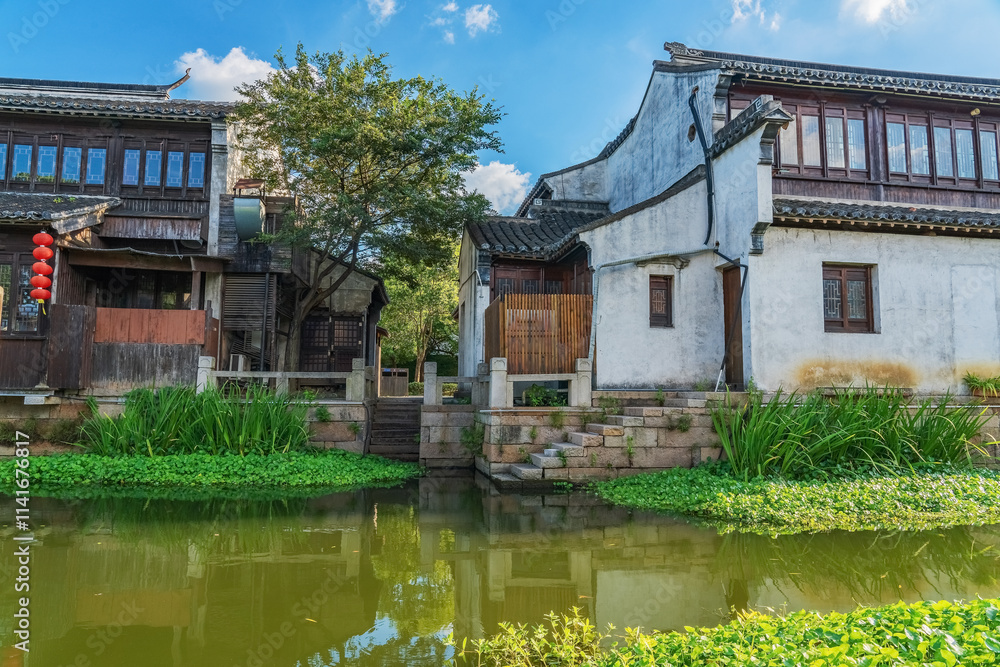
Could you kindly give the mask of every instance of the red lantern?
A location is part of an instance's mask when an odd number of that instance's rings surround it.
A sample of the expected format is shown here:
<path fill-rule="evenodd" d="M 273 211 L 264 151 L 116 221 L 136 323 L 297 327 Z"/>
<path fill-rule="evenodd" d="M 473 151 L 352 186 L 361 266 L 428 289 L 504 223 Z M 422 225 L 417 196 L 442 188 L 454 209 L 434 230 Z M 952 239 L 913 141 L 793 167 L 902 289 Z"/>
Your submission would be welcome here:
<path fill-rule="evenodd" d="M 41 232 L 35 235 L 34 235 L 32 240 L 35 245 L 42 246 L 49 246 L 53 244 L 54 240 L 52 236 L 45 232 Z"/>
<path fill-rule="evenodd" d="M 52 284 L 52 280 L 47 277 L 39 275 L 34 275 L 30 280 L 31 285 L 37 288 L 49 288 Z"/>
<path fill-rule="evenodd" d="M 34 273 L 45 276 L 51 275 L 53 272 L 53 267 L 52 267 L 44 262 L 40 261 L 32 264 L 32 269 Z"/>
<path fill-rule="evenodd" d="M 34 257 L 39 260 L 46 260 L 50 259 L 54 256 L 54 252 L 50 248 L 44 247 L 38 247 L 34 249 L 33 254 Z"/>
<path fill-rule="evenodd" d="M 36 288 L 30 292 L 30 296 L 35 299 L 40 301 L 47 300 L 51 298 L 51 292 L 46 289 Z"/>

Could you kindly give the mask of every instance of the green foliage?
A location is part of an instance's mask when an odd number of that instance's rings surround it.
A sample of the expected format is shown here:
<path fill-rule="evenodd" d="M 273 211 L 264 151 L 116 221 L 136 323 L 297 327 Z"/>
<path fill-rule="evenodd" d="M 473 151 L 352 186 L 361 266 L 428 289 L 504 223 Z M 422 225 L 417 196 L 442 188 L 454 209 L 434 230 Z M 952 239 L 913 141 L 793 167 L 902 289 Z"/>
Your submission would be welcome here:
<path fill-rule="evenodd" d="M 662 407 L 665 403 L 666 399 L 665 394 L 662 388 L 657 388 L 656 393 L 654 399 L 657 405 Z"/>
<path fill-rule="evenodd" d="M 969 388 L 973 390 L 977 390 L 983 395 L 987 397 L 1000 397 L 1000 377 L 981 378 L 970 372 L 963 377 L 964 381 Z"/>
<path fill-rule="evenodd" d="M 691 415 L 685 414 L 681 414 L 673 424 L 673 428 L 681 432 L 687 432 L 690 430 L 692 423 L 692 419 Z"/>
<path fill-rule="evenodd" d="M 529 431 L 529 438 L 533 445 L 536 440 L 538 436 L 538 430 L 536 426 L 532 426 Z"/>
<path fill-rule="evenodd" d="M 620 399 L 614 396 L 601 396 L 598 401 L 598 405 L 600 409 L 600 414 L 597 421 L 602 424 L 606 424 L 609 416 L 614 415 L 620 415 L 622 411 L 622 405 Z"/>
<path fill-rule="evenodd" d="M 561 410 L 557 410 L 549 413 L 548 419 L 551 426 L 557 429 L 563 428 L 566 422 L 566 414 Z"/>
<path fill-rule="evenodd" d="M 626 452 L 628 461 L 630 466 L 632 465 L 635 453 L 634 442 L 634 437 L 630 435 L 626 437 Z"/>
<path fill-rule="evenodd" d="M 442 383 L 442 395 L 445 396 L 454 396 L 454 395 L 458 388 L 458 383 Z"/>
<path fill-rule="evenodd" d="M 699 392 L 707 392 L 714 388 L 715 381 L 711 380 L 700 380 L 695 383 L 694 387 L 694 391 Z"/>
<path fill-rule="evenodd" d="M 408 394 L 411 396 L 422 396 L 424 392 L 424 382 L 410 382 L 408 385 Z"/>
<path fill-rule="evenodd" d="M 597 463 L 598 457 L 596 452 L 592 452 L 590 455 L 590 463 L 591 467 L 596 467 Z"/>
<path fill-rule="evenodd" d="M 322 405 L 315 408 L 314 414 L 317 421 L 322 422 L 330 422 L 332 418 L 331 414 L 328 407 L 324 405 Z"/>
<path fill-rule="evenodd" d="M 568 467 L 568 456 L 564 450 L 560 450 L 556 453 L 561 462 L 563 468 Z"/>
<path fill-rule="evenodd" d="M 355 436 L 356 436 L 361 432 L 363 428 L 361 424 L 357 422 L 350 422 L 347 427 L 350 432 Z"/>
<path fill-rule="evenodd" d="M 471 455 L 476 456 L 482 455 L 484 441 L 485 439 L 485 424 L 481 422 L 477 419 L 471 427 L 463 427 L 460 432 L 460 443 Z"/>
<path fill-rule="evenodd" d="M 733 470 L 745 478 L 774 473 L 787 476 L 838 466 L 869 465 L 899 467 L 919 462 L 943 462 L 958 465 L 971 465 L 975 453 L 986 454 L 971 441 L 978 436 L 986 419 L 982 410 L 963 407 L 948 408 L 948 395 L 939 400 L 929 399 L 911 409 L 905 396 L 898 390 L 869 388 L 856 393 L 844 392 L 830 399 L 817 392 L 804 396 L 779 394 L 767 403 L 760 392 L 750 392 L 748 406 L 725 405 L 713 411 L 713 422 Z"/>
<path fill-rule="evenodd" d="M 737 531 L 770 535 L 837 530 L 919 530 L 957 525 L 976 525 L 1000 523 L 1000 473 L 986 470 L 949 468 L 945 466 L 924 464 L 891 472 L 881 469 L 864 471 L 836 470 L 807 480 L 793 480 L 777 477 L 758 477 L 748 481 L 733 475 L 727 463 L 700 466 L 694 469 L 675 469 L 595 484 L 595 491 L 607 501 L 640 509 L 681 513 L 696 517 L 724 532 Z"/>
<path fill-rule="evenodd" d="M 961 603 L 923 601 L 912 604 L 898 603 L 876 608 L 860 608 L 847 614 L 833 613 L 825 615 L 804 611 L 777 618 L 754 612 L 744 614 L 728 625 L 712 628 L 685 628 L 686 632 L 643 635 L 635 631 L 628 633 L 627 641 L 605 652 L 591 663 L 595 667 L 629 667 L 725 665 L 931 665 L 946 667 L 957 665 L 996 664 L 1000 650 L 1000 600 L 975 600 Z"/>
<path fill-rule="evenodd" d="M 600 643 L 610 635 L 598 632 L 589 619 L 581 615 L 581 609 L 573 608 L 569 615 L 560 616 L 553 613 L 546 616 L 547 623 L 529 627 L 522 624 L 499 623 L 499 633 L 491 637 L 456 646 L 456 658 L 452 663 L 459 666 L 494 667 L 581 667 L 589 664 L 600 653 Z M 609 632 L 614 628 L 609 625 Z"/>
<path fill-rule="evenodd" d="M 476 89 L 466 93 L 456 93 L 439 80 L 420 77 L 396 79 L 384 55 L 366 54 L 349 58 L 342 52 L 309 54 L 300 43 L 291 63 L 280 51 L 276 56 L 278 68 L 263 79 L 237 88 L 243 98 L 228 119 L 238 131 L 237 144 L 249 176 L 264 179 L 268 191 L 287 191 L 298 201 L 294 224 L 283 224 L 267 239 L 313 250 L 316 261 L 309 265 L 304 288 L 296 292 L 289 338 L 295 340 L 303 319 L 338 290 L 354 268 L 371 268 L 387 279 L 394 277 L 393 265 L 445 266 L 453 262 L 454 243 L 466 222 L 484 218 L 490 203 L 480 194 L 467 192 L 462 175 L 478 166 L 478 151 L 500 150 L 501 143 L 496 133 L 486 128 L 499 122 L 502 113 Z M 337 271 L 337 266 L 348 266 L 350 271 Z"/>
<path fill-rule="evenodd" d="M 241 456 L 233 453 L 211 454 L 206 453 L 174 454 L 159 456 L 105 456 L 93 454 L 75 454 L 32 457 L 30 470 L 33 477 L 32 493 L 42 495 L 63 495 L 84 487 L 233 488 L 309 487 L 346 488 L 399 482 L 418 475 L 420 469 L 412 464 L 390 461 L 374 456 L 362 456 L 338 450 L 326 450 L 314 452 L 260 455 L 252 453 Z M 14 460 L 2 460 L 0 466 L 0 492 L 12 493 L 14 489 Z"/>
<path fill-rule="evenodd" d="M 531 463 L 531 456 L 529 452 L 527 452 L 526 448 L 522 446 L 518 448 L 518 454 L 520 455 L 522 463 L 529 464 Z"/>
<path fill-rule="evenodd" d="M 532 384 L 525 392 L 524 398 L 526 405 L 534 407 L 542 407 L 551 406 L 558 407 L 567 406 L 566 397 L 558 391 L 552 389 L 548 389 L 540 385 Z"/>
<path fill-rule="evenodd" d="M 296 401 L 285 395 L 277 395 L 258 385 L 249 385 L 244 396 L 228 396 L 213 388 L 197 395 L 192 387 L 169 387 L 156 390 L 138 389 L 126 394 L 123 414 L 114 418 L 100 414 L 93 397 L 89 401 L 92 413 L 83 423 L 81 443 L 89 453 L 101 455 L 137 455 L 160 456 L 170 454 L 209 453 L 268 454 L 303 450 L 308 444 L 309 435 L 306 423 L 308 404 Z"/>

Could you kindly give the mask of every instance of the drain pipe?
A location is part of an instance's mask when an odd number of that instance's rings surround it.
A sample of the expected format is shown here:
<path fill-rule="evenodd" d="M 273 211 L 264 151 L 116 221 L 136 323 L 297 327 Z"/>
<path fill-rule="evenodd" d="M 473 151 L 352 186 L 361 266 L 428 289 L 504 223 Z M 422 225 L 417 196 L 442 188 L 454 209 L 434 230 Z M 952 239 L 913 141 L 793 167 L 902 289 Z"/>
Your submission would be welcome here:
<path fill-rule="evenodd" d="M 715 222 L 715 190 L 714 171 L 709 143 L 695 102 L 699 87 L 695 86 L 688 101 L 693 116 L 695 128 L 704 152 L 704 161 L 706 169 L 707 202 L 708 206 L 708 227 L 704 245 L 709 245 Z"/>
<path fill-rule="evenodd" d="M 596 312 L 600 282 L 600 272 L 604 269 L 622 265 L 633 264 L 653 263 L 659 260 L 677 258 L 690 258 L 702 254 L 716 252 L 713 248 L 702 247 L 691 251 L 651 254 L 601 264 L 594 269 L 592 290 L 594 301 L 594 308 Z M 596 363 L 596 333 L 597 319 L 595 311 L 591 318 L 591 347 L 590 360 L 593 368 Z M 593 384 L 596 384 L 596 373 L 592 373 Z"/>
<path fill-rule="evenodd" d="M 742 263 L 739 260 L 730 258 L 715 248 L 713 252 L 727 261 L 728 263 L 737 268 L 743 269 L 740 292 L 734 319 L 733 325 L 725 343 L 723 359 L 717 379 L 715 391 L 718 392 L 722 383 L 723 376 L 729 356 L 729 349 L 736 331 L 736 325 L 742 321 L 742 306 L 743 298 L 749 275 L 749 266 Z"/>

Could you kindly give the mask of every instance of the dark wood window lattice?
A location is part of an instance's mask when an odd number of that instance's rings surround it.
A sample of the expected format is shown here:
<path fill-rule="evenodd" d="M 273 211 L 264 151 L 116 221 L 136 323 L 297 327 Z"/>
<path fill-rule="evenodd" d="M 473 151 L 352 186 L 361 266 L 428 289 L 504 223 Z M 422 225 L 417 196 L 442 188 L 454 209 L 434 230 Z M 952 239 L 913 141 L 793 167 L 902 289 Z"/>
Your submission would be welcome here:
<path fill-rule="evenodd" d="M 825 326 L 826 332 L 840 332 L 873 333 L 874 329 L 871 276 L 871 267 L 843 266 L 824 264 L 823 269 L 823 303 Z"/>
<path fill-rule="evenodd" d="M 650 276 L 650 327 L 672 327 L 672 276 Z"/>

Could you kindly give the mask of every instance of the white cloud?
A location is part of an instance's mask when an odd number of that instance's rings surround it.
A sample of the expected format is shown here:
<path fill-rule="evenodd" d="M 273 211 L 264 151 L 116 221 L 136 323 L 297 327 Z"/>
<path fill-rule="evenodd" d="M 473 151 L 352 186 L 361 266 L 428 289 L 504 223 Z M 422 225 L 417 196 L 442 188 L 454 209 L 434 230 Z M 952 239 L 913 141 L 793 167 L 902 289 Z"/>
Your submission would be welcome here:
<path fill-rule="evenodd" d="M 436 27 L 446 26 L 449 22 L 444 17 L 439 17 L 433 20 L 432 20 L 430 25 Z"/>
<path fill-rule="evenodd" d="M 470 37 L 475 37 L 476 33 L 491 31 L 497 26 L 499 19 L 498 13 L 494 10 L 490 4 L 476 4 L 465 11 L 465 26 L 468 30 Z"/>
<path fill-rule="evenodd" d="M 744 21 L 751 18 L 756 18 L 761 26 L 765 26 L 772 31 L 776 31 L 780 29 L 781 21 L 781 16 L 776 12 L 769 14 L 763 5 L 763 0 L 731 0 L 733 12 L 733 23 Z"/>
<path fill-rule="evenodd" d="M 375 18 L 378 23 L 383 23 L 389 20 L 398 10 L 396 0 L 367 0 L 367 5 L 370 12 Z"/>
<path fill-rule="evenodd" d="M 454 32 L 450 31 L 445 31 L 443 36 L 443 40 L 448 44 L 455 44 L 455 37 Z"/>
<path fill-rule="evenodd" d="M 505 164 L 498 161 L 493 161 L 486 165 L 480 165 L 472 172 L 464 175 L 466 186 L 471 190 L 477 191 L 489 199 L 495 209 L 502 213 L 511 213 L 521 203 L 528 192 L 531 174 L 526 172 L 522 173 L 512 164 Z"/>
<path fill-rule="evenodd" d="M 199 99 L 223 101 L 231 101 L 239 99 L 239 95 L 233 90 L 237 85 L 262 79 L 276 70 L 269 62 L 248 56 L 242 47 L 234 47 L 225 57 L 217 58 L 200 48 L 195 51 L 185 53 L 174 63 L 178 73 L 191 68 L 191 79 L 177 91 L 191 99 Z"/>
<path fill-rule="evenodd" d="M 452 1 L 442 7 L 442 10 L 448 12 L 454 12 L 458 10 L 458 6 L 456 2 Z"/>
<path fill-rule="evenodd" d="M 901 21 L 911 14 L 913 9 L 910 5 L 910 0 L 843 0 L 842 7 L 844 11 L 852 12 L 859 18 L 868 23 L 875 24 L 887 17 L 896 22 Z"/>

